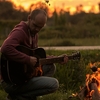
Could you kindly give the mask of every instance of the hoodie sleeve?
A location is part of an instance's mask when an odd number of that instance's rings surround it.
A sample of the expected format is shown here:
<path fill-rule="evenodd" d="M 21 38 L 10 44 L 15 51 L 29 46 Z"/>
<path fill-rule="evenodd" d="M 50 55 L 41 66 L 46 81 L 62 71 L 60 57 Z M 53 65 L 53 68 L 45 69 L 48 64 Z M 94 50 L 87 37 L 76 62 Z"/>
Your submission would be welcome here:
<path fill-rule="evenodd" d="M 23 44 L 23 40 L 24 42 L 27 40 L 25 40 L 27 36 L 26 35 L 24 31 L 22 30 L 21 30 L 15 29 L 17 30 L 13 30 L 8 37 L 4 42 L 1 47 L 1 53 L 3 53 L 7 58 L 8 59 L 19 62 L 29 64 L 30 60 L 30 57 L 27 55 L 17 50 L 16 49 L 17 46 L 21 44 Z"/>

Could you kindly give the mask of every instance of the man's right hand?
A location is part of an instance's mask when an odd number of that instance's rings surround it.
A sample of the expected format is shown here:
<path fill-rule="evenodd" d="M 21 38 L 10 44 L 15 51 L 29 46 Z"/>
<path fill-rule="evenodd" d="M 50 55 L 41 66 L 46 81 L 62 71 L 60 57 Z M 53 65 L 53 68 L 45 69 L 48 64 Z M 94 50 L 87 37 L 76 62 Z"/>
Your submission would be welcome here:
<path fill-rule="evenodd" d="M 30 56 L 30 64 L 31 66 L 35 66 L 37 62 L 37 58 L 35 57 Z"/>

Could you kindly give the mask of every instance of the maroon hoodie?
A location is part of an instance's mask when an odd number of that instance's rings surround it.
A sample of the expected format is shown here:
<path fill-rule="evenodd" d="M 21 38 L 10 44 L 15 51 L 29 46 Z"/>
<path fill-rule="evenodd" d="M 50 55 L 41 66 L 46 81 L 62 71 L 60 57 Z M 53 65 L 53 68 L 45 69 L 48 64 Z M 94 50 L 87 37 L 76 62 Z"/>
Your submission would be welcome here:
<path fill-rule="evenodd" d="M 1 53 L 3 53 L 8 59 L 23 63 L 28 64 L 29 64 L 30 60 L 29 56 L 21 52 L 20 52 L 17 50 L 16 49 L 17 46 L 21 45 L 31 48 L 37 48 L 38 37 L 38 33 L 34 36 L 36 37 L 31 37 L 30 32 L 29 34 L 29 29 L 27 25 L 24 21 L 22 21 L 17 25 L 15 26 L 13 30 L 12 30 L 7 38 L 4 42 L 1 47 Z"/>

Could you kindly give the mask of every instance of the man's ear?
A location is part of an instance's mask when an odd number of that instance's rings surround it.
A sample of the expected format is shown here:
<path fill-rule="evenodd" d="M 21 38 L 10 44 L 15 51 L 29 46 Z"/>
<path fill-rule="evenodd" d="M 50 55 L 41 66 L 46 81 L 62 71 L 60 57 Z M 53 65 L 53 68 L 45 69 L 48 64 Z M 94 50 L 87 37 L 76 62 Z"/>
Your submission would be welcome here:
<path fill-rule="evenodd" d="M 31 19 L 30 14 L 28 17 L 28 21 Z"/>

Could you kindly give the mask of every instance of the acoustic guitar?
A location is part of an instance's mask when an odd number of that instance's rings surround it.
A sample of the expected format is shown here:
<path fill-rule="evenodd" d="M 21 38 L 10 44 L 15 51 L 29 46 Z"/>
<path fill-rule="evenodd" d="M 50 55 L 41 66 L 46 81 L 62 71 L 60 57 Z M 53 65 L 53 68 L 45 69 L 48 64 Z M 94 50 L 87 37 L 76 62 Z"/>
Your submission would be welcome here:
<path fill-rule="evenodd" d="M 22 84 L 28 81 L 29 80 L 26 75 L 26 71 L 24 71 L 28 69 L 26 68 L 30 68 L 29 65 L 24 64 L 22 63 L 16 62 L 12 60 L 8 60 L 3 53 L 2 55 L 1 53 L 1 74 L 4 81 L 8 83 L 18 84 Z M 16 48 L 17 50 L 26 54 L 30 56 L 32 56 L 37 57 L 38 61 L 38 62 L 35 67 L 41 66 L 45 64 L 58 63 L 62 62 L 64 57 L 65 56 L 56 56 L 52 58 L 46 58 L 46 53 L 44 49 L 42 48 L 31 49 L 21 45 Z M 77 59 L 79 60 L 81 56 L 80 53 L 81 52 L 77 52 L 75 53 L 74 53 L 70 55 L 68 55 L 68 59 L 71 60 L 71 59 L 75 60 Z"/>

